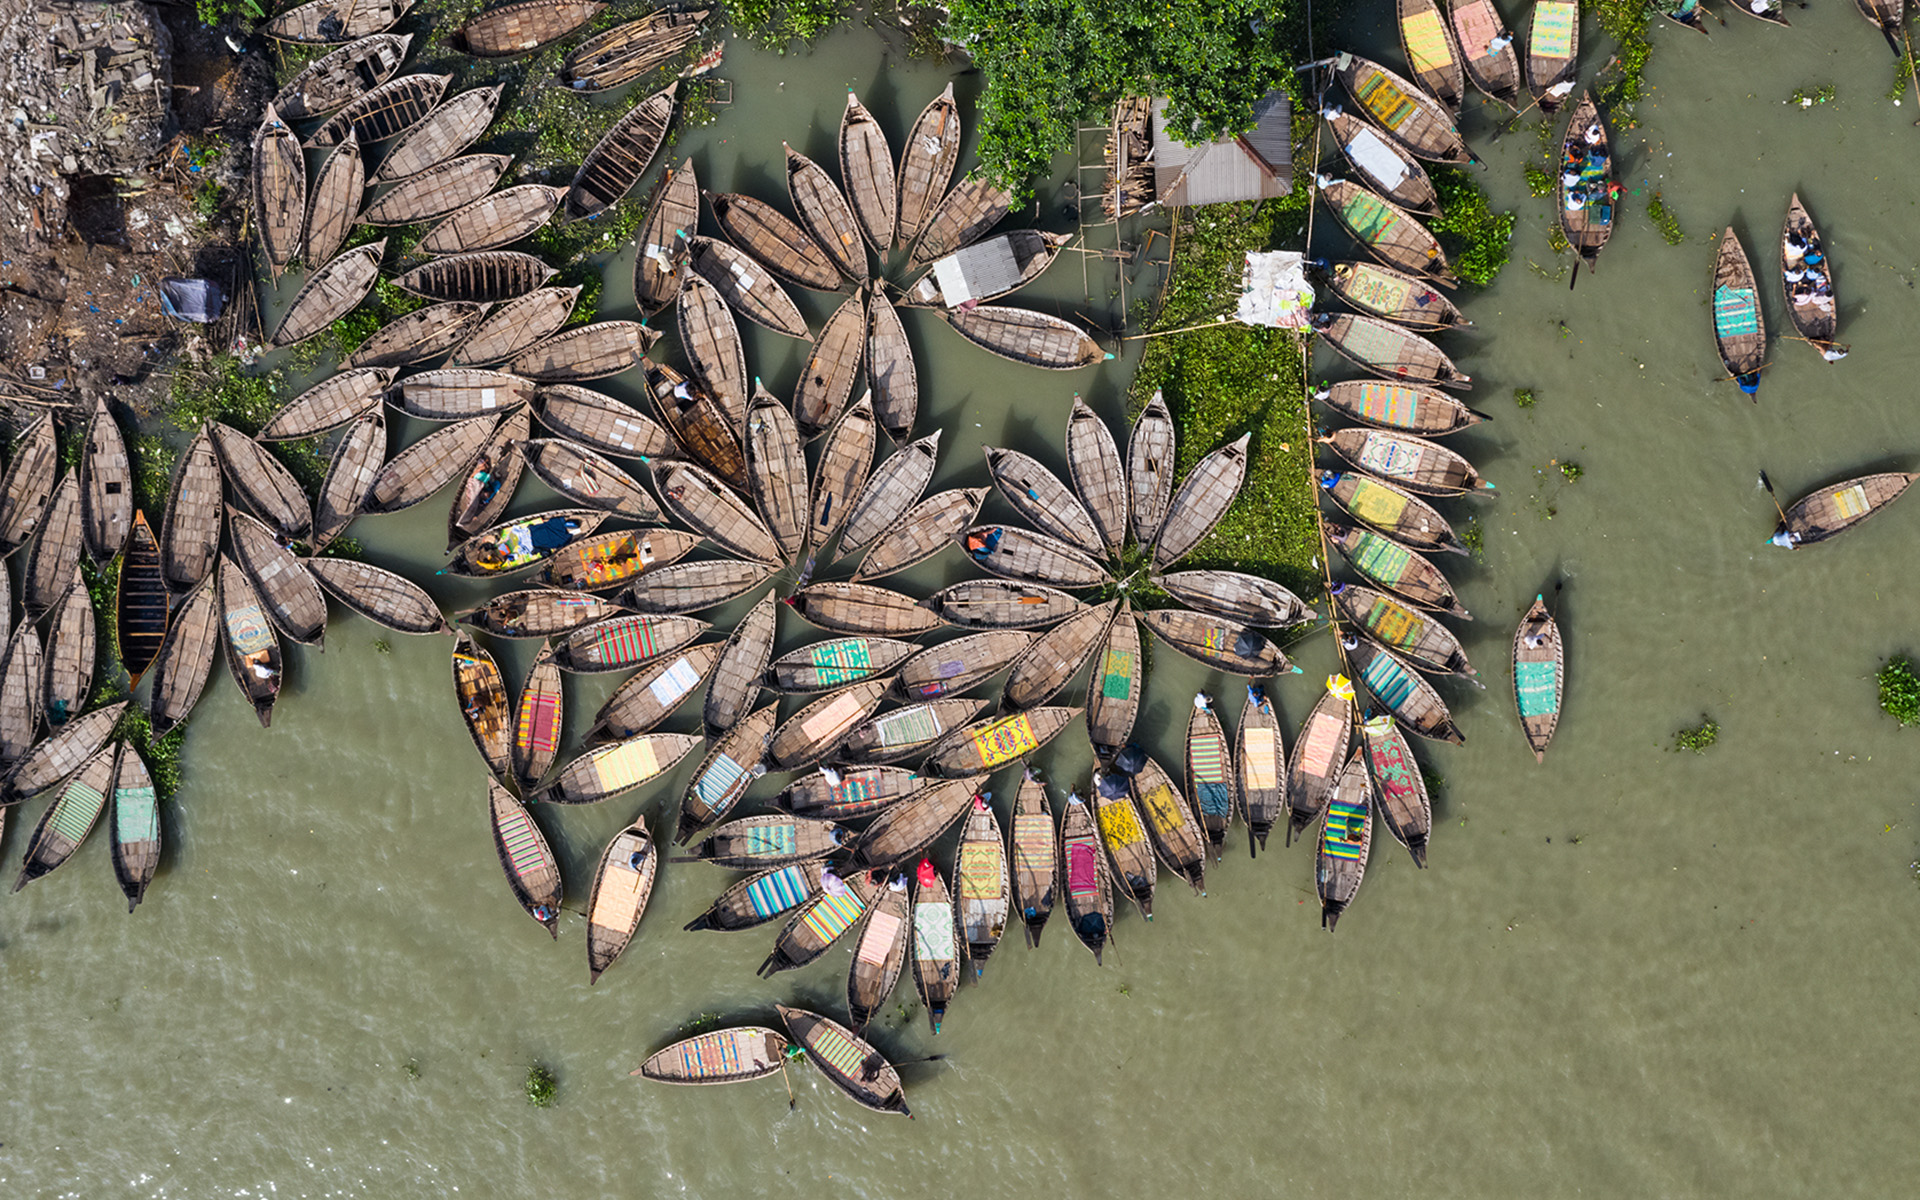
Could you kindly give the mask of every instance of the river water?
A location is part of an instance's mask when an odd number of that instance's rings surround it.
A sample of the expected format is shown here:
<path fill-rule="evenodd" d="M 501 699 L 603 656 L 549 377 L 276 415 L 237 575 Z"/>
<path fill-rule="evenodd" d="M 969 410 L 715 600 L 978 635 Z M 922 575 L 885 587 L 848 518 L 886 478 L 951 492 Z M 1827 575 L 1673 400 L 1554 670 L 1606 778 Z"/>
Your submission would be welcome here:
<path fill-rule="evenodd" d="M 1911 415 L 1916 105 L 1885 102 L 1891 57 L 1848 5 L 1794 10 L 1791 31 L 1733 16 L 1709 38 L 1661 26 L 1640 129 L 1622 137 L 1627 213 L 1595 276 L 1544 279 L 1546 202 L 1527 200 L 1519 166 L 1537 144 L 1527 129 L 1492 143 L 1486 109 L 1466 118 L 1497 203 L 1522 212 L 1513 267 L 1467 306 L 1478 328 L 1446 340 L 1478 382 L 1471 402 L 1497 419 L 1455 441 L 1502 489 L 1483 502 L 1484 561 L 1447 563 L 1477 621 L 1463 628 L 1488 690 L 1443 683 L 1468 745 L 1419 752 L 1443 777 L 1429 871 L 1381 837 L 1363 890 L 1333 938 L 1320 931 L 1307 848 L 1246 857 L 1237 832 L 1203 899 L 1165 885 L 1151 926 L 1123 913 L 1107 967 L 1098 969 L 1057 919 L 1037 953 L 1009 941 L 932 1038 L 905 984 L 872 1035 L 903 1068 L 916 1121 L 871 1117 L 806 1068 L 793 1072 L 796 1111 L 778 1084 L 667 1090 L 626 1073 L 703 1014 L 767 1022 L 776 1000 L 842 1011 L 846 951 L 768 984 L 753 976 L 772 935 L 681 933 L 728 879 L 699 864 L 665 868 L 639 939 L 599 985 L 589 989 L 577 911 L 551 944 L 507 896 L 486 828 L 481 770 L 449 694 L 447 640 L 394 637 L 337 610 L 324 654 L 297 649 L 271 732 L 217 675 L 194 721 L 162 871 L 139 912 L 124 914 L 99 837 L 63 871 L 0 904 L 0 1014 L 13 1062 L 0 1119 L 0 1190 L 11 1196 L 896 1195 L 958 1188 L 977 1195 L 1890 1195 L 1915 1175 L 1914 877 L 1918 743 L 1877 710 L 1871 673 L 1886 653 L 1912 649 L 1915 508 L 1899 507 L 1839 543 L 1791 555 L 1763 546 L 1774 512 L 1754 479 L 1763 466 L 1785 493 L 1916 460 Z M 779 198 L 782 138 L 828 160 L 846 86 L 857 87 L 896 139 L 949 72 L 888 57 L 872 34 L 851 30 L 788 58 L 729 49 L 735 103 L 684 142 L 709 186 Z M 1785 319 L 1771 275 L 1779 220 L 1796 187 L 1828 236 L 1853 357 L 1831 368 L 1804 345 L 1777 340 L 1757 406 L 1718 380 L 1705 301 L 1714 236 L 1731 221 L 1756 255 L 1771 322 Z M 929 399 L 921 427 L 947 430 L 937 487 L 985 482 L 980 443 L 1019 445 L 1057 464 L 1068 396 L 1081 389 L 1115 422 L 1124 414 L 1125 363 L 1062 377 L 1003 365 L 919 316 L 909 321 Z M 1563 728 L 1543 766 L 1526 753 L 1513 714 L 1505 650 L 1519 612 L 1558 579 L 1571 676 Z M 577 910 L 604 840 L 641 810 L 662 830 L 692 761 L 659 786 L 590 808 L 541 811 Z M 1174 764 L 1190 697 L 1203 686 L 1237 717 L 1241 685 L 1157 652 L 1140 733 Z M 443 526 L 442 501 L 355 526 L 373 560 L 426 576 Z M 1275 685 L 1290 739 L 1334 661 L 1324 636 L 1297 648 L 1305 672 Z M 1028 304 L 1106 305 L 1112 281 L 1064 257 Z M 784 395 L 796 377 L 799 344 L 749 330 L 749 360 Z M 1089 758 L 1073 731 L 1038 757 L 1059 788 L 1082 780 Z M 1643 216 L 1646 189 L 1661 187 L 1690 238 L 1669 248 Z M 1705 755 L 1669 752 L 1672 733 L 1706 713 L 1724 730 Z M 581 729 L 614 681 L 570 678 L 567 716 Z M 558 1106 L 532 1110 L 520 1090 L 536 1059 L 559 1076 Z M 903 581 L 920 589 L 965 575 L 951 552 Z M 1831 80 L 1836 102 L 1801 111 L 1781 101 Z M 624 255 L 608 274 L 612 315 L 628 298 Z M 516 680 L 532 647 L 495 643 Z M 480 592 L 429 578 L 449 608 Z M 1391 32 L 1358 21 L 1353 44 L 1379 47 Z M 809 640 L 785 615 L 781 648 Z M 516 507 L 548 502 L 530 482 Z M 1050 194 L 1042 223 L 1066 226 Z"/>

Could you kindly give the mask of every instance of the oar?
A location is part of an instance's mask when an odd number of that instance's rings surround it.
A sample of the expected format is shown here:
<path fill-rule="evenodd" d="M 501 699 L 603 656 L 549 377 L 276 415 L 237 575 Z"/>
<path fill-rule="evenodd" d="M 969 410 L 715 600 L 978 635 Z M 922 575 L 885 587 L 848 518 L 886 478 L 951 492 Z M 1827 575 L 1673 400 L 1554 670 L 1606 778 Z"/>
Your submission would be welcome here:
<path fill-rule="evenodd" d="M 789 1113 L 795 1111 L 796 1105 L 796 1100 L 788 1072 L 786 1057 L 783 1053 L 780 1065 L 784 1084 L 789 1096 Z"/>
<path fill-rule="evenodd" d="M 1582 260 L 1576 256 L 1576 261 L 1573 267 L 1569 287 L 1569 291 L 1574 290 L 1579 275 L 1579 271 Z"/>
<path fill-rule="evenodd" d="M 1780 505 L 1772 484 L 1766 472 L 1762 469 L 1759 473 L 1759 483 L 1766 491 L 1774 503 L 1783 527 L 1788 523 L 1785 511 Z"/>

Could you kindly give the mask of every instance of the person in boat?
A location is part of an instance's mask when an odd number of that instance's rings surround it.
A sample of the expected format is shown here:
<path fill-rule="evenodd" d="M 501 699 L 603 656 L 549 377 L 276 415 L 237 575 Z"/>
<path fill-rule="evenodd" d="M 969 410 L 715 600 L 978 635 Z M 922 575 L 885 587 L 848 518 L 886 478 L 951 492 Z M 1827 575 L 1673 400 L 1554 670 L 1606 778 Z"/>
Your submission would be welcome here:
<path fill-rule="evenodd" d="M 1837 362 L 1847 356 L 1848 351 L 1838 347 L 1832 343 L 1828 343 L 1822 348 L 1821 353 L 1824 360 L 1830 363 Z"/>
<path fill-rule="evenodd" d="M 1760 378 L 1759 372 L 1755 371 L 1735 376 L 1735 381 L 1741 392 L 1748 395 L 1756 394 Z"/>
<path fill-rule="evenodd" d="M 1579 187 L 1569 187 L 1566 192 L 1565 209 L 1569 212 L 1577 212 L 1585 208 L 1588 203 L 1588 194 L 1585 188 Z"/>
<path fill-rule="evenodd" d="M 553 919 L 556 914 L 552 908 L 543 904 L 536 904 L 531 911 L 536 920 L 545 923 Z"/>
<path fill-rule="evenodd" d="M 1342 649 L 1350 652 L 1358 649 L 1360 644 L 1359 637 L 1350 631 L 1342 630 L 1340 636 L 1340 641 Z"/>
<path fill-rule="evenodd" d="M 1533 632 L 1523 635 L 1522 640 L 1523 646 L 1528 649 L 1540 649 L 1546 645 L 1547 639 L 1544 632 L 1537 629 Z"/>
<path fill-rule="evenodd" d="M 1605 134 L 1604 127 L 1596 120 L 1584 131 L 1583 138 L 1586 145 L 1590 148 L 1602 146 L 1605 141 Z"/>
<path fill-rule="evenodd" d="M 1798 532 L 1790 529 L 1783 523 L 1778 526 L 1769 540 L 1771 544 L 1782 548 L 1793 549 L 1798 547 L 1803 540 L 1802 535 Z"/>
<path fill-rule="evenodd" d="M 971 532 L 967 535 L 965 546 L 968 554 L 978 560 L 983 560 L 996 552 L 1003 538 L 1003 532 L 998 526 L 983 532 Z"/>
<path fill-rule="evenodd" d="M 1488 57 L 1497 55 L 1512 45 L 1514 38 L 1509 31 L 1502 29 L 1500 33 L 1489 40 L 1487 50 Z"/>
<path fill-rule="evenodd" d="M 1574 85 L 1574 81 L 1570 79 L 1552 86 L 1546 90 L 1545 96 L 1557 102 L 1565 99 L 1572 92 Z"/>
<path fill-rule="evenodd" d="M 555 517 L 528 527 L 528 536 L 536 551 L 553 551 L 564 547 L 572 541 L 581 528 L 580 519 L 571 517 Z"/>
<path fill-rule="evenodd" d="M 630 855 L 627 864 L 630 869 L 637 873 L 641 871 L 649 851 L 645 848 L 633 851 Z"/>

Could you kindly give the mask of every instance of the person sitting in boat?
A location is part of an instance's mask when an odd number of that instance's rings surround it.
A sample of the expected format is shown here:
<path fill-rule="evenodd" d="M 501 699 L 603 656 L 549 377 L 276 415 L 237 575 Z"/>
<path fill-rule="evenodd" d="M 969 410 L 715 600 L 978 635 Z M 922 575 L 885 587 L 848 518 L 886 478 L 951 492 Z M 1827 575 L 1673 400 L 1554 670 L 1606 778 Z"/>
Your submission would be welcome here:
<path fill-rule="evenodd" d="M 1760 377 L 1757 371 L 1736 376 L 1735 381 L 1742 394 L 1753 395 L 1757 393 Z"/>
<path fill-rule="evenodd" d="M 1748 6 L 1751 12 L 1762 17 L 1773 18 L 1779 16 L 1780 4 L 1779 0 L 1748 0 Z"/>
<path fill-rule="evenodd" d="M 998 526 L 983 532 L 970 532 L 966 539 L 966 551 L 977 560 L 983 560 L 991 555 L 998 549 L 1003 537 L 1003 532 Z"/>
<path fill-rule="evenodd" d="M 1343 630 L 1340 635 L 1340 641 L 1343 649 L 1350 652 L 1359 648 L 1360 642 L 1359 637 L 1350 631 Z"/>
<path fill-rule="evenodd" d="M 1570 94 L 1574 86 L 1574 81 L 1569 79 L 1547 89 L 1544 98 L 1549 98 L 1556 102 L 1563 100 Z"/>
<path fill-rule="evenodd" d="M 1570 159 L 1564 167 L 1560 179 L 1561 185 L 1568 189 L 1574 189 L 1580 184 L 1583 174 L 1580 164 Z"/>
<path fill-rule="evenodd" d="M 531 911 L 534 918 L 544 924 L 553 919 L 556 915 L 553 909 L 543 904 L 536 904 Z"/>
<path fill-rule="evenodd" d="M 1513 35 L 1503 28 L 1500 33 L 1489 40 L 1487 50 L 1488 57 L 1497 55 L 1510 46 L 1514 40 Z"/>
<path fill-rule="evenodd" d="M 1785 234 L 1783 240 L 1783 247 L 1785 255 L 1788 261 L 1800 260 L 1809 246 L 1809 241 L 1797 230 L 1789 229 Z"/>
<path fill-rule="evenodd" d="M 580 519 L 571 517 L 554 517 L 531 526 L 528 531 L 533 547 L 540 551 L 550 551 L 562 548 L 574 539 L 581 527 Z"/>
<path fill-rule="evenodd" d="M 1597 120 L 1587 128 L 1582 138 L 1588 147 L 1598 147 L 1604 144 L 1606 135 L 1602 125 Z"/>
<path fill-rule="evenodd" d="M 649 851 L 645 848 L 631 852 L 627 864 L 630 869 L 637 873 L 641 871 Z"/>
<path fill-rule="evenodd" d="M 1585 208 L 1588 204 L 1589 200 L 1587 191 L 1580 187 L 1569 187 L 1566 192 L 1565 209 L 1569 212 L 1577 212 Z"/>
<path fill-rule="evenodd" d="M 1795 549 L 1804 540 L 1799 532 L 1790 529 L 1783 523 L 1777 527 L 1773 535 L 1769 540 L 1771 544 L 1782 548 Z"/>
<path fill-rule="evenodd" d="M 1789 285 L 1801 283 L 1807 277 L 1807 272 L 1803 266 L 1788 266 L 1783 268 L 1783 278 Z"/>
<path fill-rule="evenodd" d="M 1547 639 L 1544 631 L 1537 631 L 1523 635 L 1521 644 L 1528 649 L 1540 649 L 1546 645 Z"/>
<path fill-rule="evenodd" d="M 1821 351 L 1823 359 L 1830 363 L 1837 362 L 1847 356 L 1848 351 L 1829 342 Z"/>

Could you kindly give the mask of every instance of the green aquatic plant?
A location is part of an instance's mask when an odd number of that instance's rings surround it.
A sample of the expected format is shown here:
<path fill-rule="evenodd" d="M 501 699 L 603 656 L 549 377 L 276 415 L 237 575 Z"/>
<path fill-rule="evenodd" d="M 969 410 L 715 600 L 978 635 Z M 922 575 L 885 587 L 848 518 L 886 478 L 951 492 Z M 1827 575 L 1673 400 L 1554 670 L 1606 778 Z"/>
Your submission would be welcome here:
<path fill-rule="evenodd" d="M 179 362 L 174 369 L 166 409 L 169 418 L 176 428 L 190 431 L 213 419 L 250 432 L 258 430 L 281 403 L 279 372 L 252 373 L 235 355 L 217 353 L 202 363 Z"/>
<path fill-rule="evenodd" d="M 1557 254 L 1564 254 L 1572 248 L 1560 223 L 1557 220 L 1549 226 L 1547 231 L 1549 247 Z"/>
<path fill-rule="evenodd" d="M 748 40 L 783 53 L 789 43 L 810 41 L 828 30 L 843 15 L 845 5 L 839 0 L 731 0 L 727 7 L 729 19 L 737 33 Z"/>
<path fill-rule="evenodd" d="M 1678 222 L 1664 202 L 1661 193 L 1656 191 L 1649 199 L 1646 212 L 1648 216 L 1668 245 L 1678 245 L 1685 241 L 1685 234 Z"/>
<path fill-rule="evenodd" d="M 1578 464 L 1568 461 L 1559 464 L 1559 468 L 1564 479 L 1569 483 L 1578 481 L 1584 473 L 1582 468 Z"/>
<path fill-rule="evenodd" d="M 1555 187 L 1554 180 L 1547 170 L 1535 163 L 1529 163 L 1523 168 L 1530 196 L 1537 198 L 1545 197 L 1553 194 Z"/>
<path fill-rule="evenodd" d="M 1524 410 L 1533 408 L 1538 400 L 1534 388 L 1515 388 L 1513 395 L 1517 407 Z"/>
<path fill-rule="evenodd" d="M 525 1093 L 527 1101 L 530 1105 L 539 1108 L 547 1108 L 553 1106 L 557 1093 L 557 1080 L 552 1071 L 538 1061 L 529 1067 L 525 1082 Z"/>
<path fill-rule="evenodd" d="M 1920 724 L 1920 673 L 1905 655 L 1896 655 L 1885 663 L 1876 674 L 1880 706 L 1904 727 Z"/>
<path fill-rule="evenodd" d="M 1592 0 L 1587 7 L 1598 15 L 1602 29 L 1618 43 L 1618 48 L 1600 75 L 1599 102 L 1610 110 L 1611 119 L 1617 128 L 1630 129 L 1637 126 L 1635 107 L 1642 96 L 1644 73 L 1652 52 L 1652 44 L 1648 34 L 1649 22 L 1664 10 L 1663 0 Z"/>
<path fill-rule="evenodd" d="M 1898 104 L 1905 96 L 1910 82 L 1914 76 L 1918 55 L 1910 50 L 1896 59 L 1894 81 L 1886 97 Z"/>
<path fill-rule="evenodd" d="M 1476 560 L 1482 560 L 1484 556 L 1484 528 L 1479 517 L 1470 517 L 1458 532 L 1460 543 Z"/>
<path fill-rule="evenodd" d="M 156 524 L 169 492 L 173 467 L 178 453 L 165 439 L 157 435 L 136 432 L 127 436 L 126 440 L 131 461 L 133 498 L 136 507 L 154 514 Z"/>
<path fill-rule="evenodd" d="M 1674 736 L 1673 751 L 1689 750 L 1696 753 L 1703 753 L 1716 742 L 1720 729 L 1716 722 L 1703 714 L 1701 723 L 1695 726 L 1679 729 Z"/>
<path fill-rule="evenodd" d="M 125 740 L 130 748 L 138 752 L 147 767 L 155 788 L 157 801 L 163 803 L 176 794 L 180 786 L 182 770 L 182 754 L 187 728 L 186 721 L 179 722 L 163 736 L 155 737 L 146 709 L 136 705 L 128 708 L 117 724 L 113 736 Z"/>
<path fill-rule="evenodd" d="M 1482 286 L 1490 285 L 1508 262 L 1516 218 L 1513 212 L 1494 213 L 1486 194 L 1466 172 L 1456 167 L 1434 167 L 1430 172 L 1441 206 L 1441 215 L 1429 223 L 1431 228 L 1454 248 L 1452 263 L 1455 274 L 1463 281 Z"/>
<path fill-rule="evenodd" d="M 1830 103 L 1835 99 L 1835 86 L 1829 82 L 1812 90 L 1798 87 L 1784 103 L 1804 109 L 1815 105 Z M 1906 81 L 1904 75 L 1899 82 L 1900 89 L 1904 91 Z"/>

